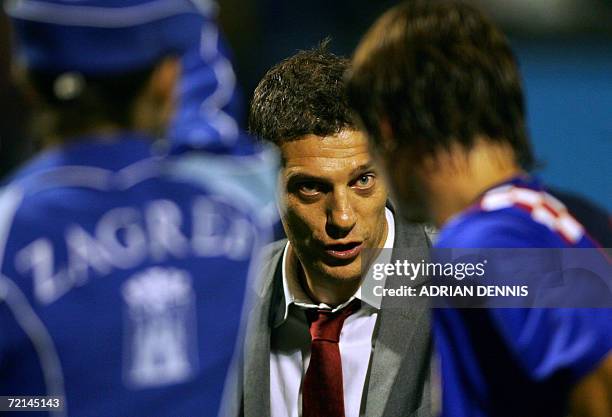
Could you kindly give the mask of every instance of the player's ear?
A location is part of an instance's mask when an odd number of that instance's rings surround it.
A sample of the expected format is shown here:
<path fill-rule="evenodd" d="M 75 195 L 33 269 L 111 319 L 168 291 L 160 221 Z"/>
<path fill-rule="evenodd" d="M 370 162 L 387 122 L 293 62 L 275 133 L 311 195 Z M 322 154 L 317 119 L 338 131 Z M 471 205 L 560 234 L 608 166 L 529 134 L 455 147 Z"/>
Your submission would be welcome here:
<path fill-rule="evenodd" d="M 382 117 L 379 123 L 380 141 L 380 146 L 384 152 L 392 152 L 396 150 L 397 146 L 394 136 L 394 132 L 389 120 L 386 116 Z"/>
<path fill-rule="evenodd" d="M 171 57 L 167 57 L 159 63 L 151 75 L 146 88 L 150 97 L 159 104 L 163 106 L 163 108 L 174 103 L 176 91 L 180 74 L 181 66 L 179 58 L 173 56 Z"/>
<path fill-rule="evenodd" d="M 153 89 L 154 93 L 165 98 L 174 96 L 176 86 L 180 75 L 181 65 L 178 57 L 170 56 L 172 57 L 167 57 L 163 60 L 161 62 L 152 73 L 149 83 L 149 88 Z"/>
<path fill-rule="evenodd" d="M 157 130 L 164 131 L 174 112 L 179 79 L 181 71 L 181 63 L 178 57 L 171 56 L 163 59 L 154 69 L 140 96 L 139 102 L 136 107 L 134 116 L 136 121 L 136 127 L 145 128 L 152 128 Z"/>

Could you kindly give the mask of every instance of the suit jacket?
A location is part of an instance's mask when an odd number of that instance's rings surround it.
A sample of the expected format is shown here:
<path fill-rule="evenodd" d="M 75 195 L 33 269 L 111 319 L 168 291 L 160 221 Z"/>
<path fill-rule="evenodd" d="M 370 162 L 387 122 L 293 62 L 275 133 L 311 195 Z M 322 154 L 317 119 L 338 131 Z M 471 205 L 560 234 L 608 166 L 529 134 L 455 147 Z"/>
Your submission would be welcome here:
<path fill-rule="evenodd" d="M 429 305 L 424 299 L 408 297 L 384 297 L 378 316 L 372 343 L 373 347 L 360 412 L 367 417 L 419 417 L 431 415 L 430 382 L 431 334 Z M 287 240 L 280 240 L 268 246 L 260 263 L 260 272 L 252 306 L 247 319 L 242 375 L 242 395 L 239 415 L 246 417 L 265 417 L 270 415 L 270 352 L 271 334 L 276 308 L 283 300 L 282 275 L 282 256 Z M 428 258 L 430 242 L 423 226 L 404 223 L 397 215 L 395 219 L 396 229 L 392 260 L 401 259 L 417 262 Z M 389 288 L 412 284 L 404 280 L 388 279 L 385 286 Z M 417 279 L 411 283 L 423 282 Z"/>

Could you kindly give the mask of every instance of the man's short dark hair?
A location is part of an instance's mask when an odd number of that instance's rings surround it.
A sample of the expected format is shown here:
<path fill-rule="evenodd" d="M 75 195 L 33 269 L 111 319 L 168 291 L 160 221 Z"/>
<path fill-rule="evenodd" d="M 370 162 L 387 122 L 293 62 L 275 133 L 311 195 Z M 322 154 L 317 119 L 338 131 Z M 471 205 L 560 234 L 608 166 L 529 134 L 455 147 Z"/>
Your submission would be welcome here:
<path fill-rule="evenodd" d="M 479 136 L 500 143 L 508 143 L 515 151 L 517 162 L 527 169 L 532 168 L 533 158 L 525 127 L 523 95 L 517 64 L 506 37 L 493 23 L 476 9 L 459 1 L 412 0 L 395 7 L 383 15 L 368 32 L 357 50 L 347 84 L 349 100 L 375 144 L 379 144 L 381 120 L 388 122 L 397 146 L 410 145 L 416 152 L 431 153 L 457 142 L 469 150 Z"/>
<path fill-rule="evenodd" d="M 319 48 L 302 51 L 276 65 L 267 72 L 256 88 L 250 108 L 249 119 L 249 130 L 257 137 L 279 144 L 284 141 L 292 140 L 308 134 L 313 134 L 321 137 L 336 134 L 347 128 L 354 128 L 353 122 L 345 91 L 344 75 L 350 63 L 347 59 L 328 52 L 324 42 Z"/>

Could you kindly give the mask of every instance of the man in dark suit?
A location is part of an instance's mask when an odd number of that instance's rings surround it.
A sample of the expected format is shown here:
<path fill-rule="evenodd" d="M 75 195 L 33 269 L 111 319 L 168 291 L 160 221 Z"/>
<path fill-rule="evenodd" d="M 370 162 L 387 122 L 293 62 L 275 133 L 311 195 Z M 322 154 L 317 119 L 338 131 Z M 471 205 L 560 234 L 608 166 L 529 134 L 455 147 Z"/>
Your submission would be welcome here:
<path fill-rule="evenodd" d="M 249 316 L 245 346 L 243 380 L 242 415 L 249 417 L 287 417 L 430 416 L 429 376 L 431 345 L 428 307 L 425 301 L 408 298 L 377 297 L 363 283 L 363 269 L 373 262 L 391 262 L 398 258 L 401 247 L 402 258 L 418 262 L 427 257 L 430 241 L 423 225 L 403 222 L 392 209 L 383 180 L 369 154 L 365 136 L 353 123 L 344 93 L 343 77 L 349 61 L 329 53 L 323 46 L 313 50 L 303 51 L 272 68 L 258 85 L 250 110 L 250 128 L 254 134 L 277 145 L 282 159 L 279 184 L 278 206 L 287 238 L 270 246 L 261 264 L 255 304 Z M 386 288 L 399 284 L 387 279 Z"/>

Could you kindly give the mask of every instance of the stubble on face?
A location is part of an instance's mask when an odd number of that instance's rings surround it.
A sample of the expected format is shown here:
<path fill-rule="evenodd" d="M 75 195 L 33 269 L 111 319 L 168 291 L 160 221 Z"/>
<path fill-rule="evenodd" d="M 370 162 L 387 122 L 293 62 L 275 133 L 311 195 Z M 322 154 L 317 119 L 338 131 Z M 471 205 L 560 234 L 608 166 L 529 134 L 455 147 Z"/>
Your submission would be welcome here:
<path fill-rule="evenodd" d="M 346 130 L 336 135 L 324 137 L 309 135 L 281 144 L 281 151 L 284 163 L 280 183 L 280 200 L 281 216 L 285 231 L 308 278 L 330 287 L 354 280 L 360 285 L 364 248 L 383 248 L 387 233 L 385 210 L 387 191 L 369 152 L 367 141 L 362 132 Z"/>

